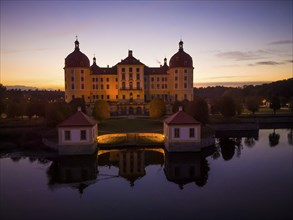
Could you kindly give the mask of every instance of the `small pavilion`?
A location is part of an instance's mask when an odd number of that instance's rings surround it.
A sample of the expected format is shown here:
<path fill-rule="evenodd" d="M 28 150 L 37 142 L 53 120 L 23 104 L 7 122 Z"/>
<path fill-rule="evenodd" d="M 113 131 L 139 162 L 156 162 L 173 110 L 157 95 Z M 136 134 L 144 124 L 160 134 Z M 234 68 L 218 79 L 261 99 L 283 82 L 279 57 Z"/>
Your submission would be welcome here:
<path fill-rule="evenodd" d="M 177 112 L 166 119 L 165 118 L 164 125 L 165 147 L 168 152 L 192 152 L 201 150 L 201 123 L 196 120 L 191 116 L 183 111 L 181 106 Z"/>
<path fill-rule="evenodd" d="M 64 155 L 78 155 L 93 154 L 96 150 L 97 144 L 96 140 L 97 136 L 97 122 L 93 119 L 82 112 L 80 107 L 78 111 L 62 122 L 58 126 L 58 148 L 59 154 Z"/>

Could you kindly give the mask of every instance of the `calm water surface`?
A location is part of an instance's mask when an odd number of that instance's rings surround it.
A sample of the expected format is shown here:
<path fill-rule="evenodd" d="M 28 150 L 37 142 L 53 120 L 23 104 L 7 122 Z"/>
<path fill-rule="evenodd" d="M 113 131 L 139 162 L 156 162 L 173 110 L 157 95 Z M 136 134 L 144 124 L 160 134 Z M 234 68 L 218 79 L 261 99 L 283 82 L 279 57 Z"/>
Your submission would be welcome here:
<path fill-rule="evenodd" d="M 216 148 L 202 153 L 166 153 L 161 149 L 131 149 L 104 151 L 100 150 L 97 156 L 75 157 L 66 157 L 52 160 L 29 157 L 0 158 L 0 219 L 7 219 L 293 219 L 293 150 L 292 130 L 286 129 L 269 130 L 259 130 L 259 137 L 241 138 L 218 138 Z"/>

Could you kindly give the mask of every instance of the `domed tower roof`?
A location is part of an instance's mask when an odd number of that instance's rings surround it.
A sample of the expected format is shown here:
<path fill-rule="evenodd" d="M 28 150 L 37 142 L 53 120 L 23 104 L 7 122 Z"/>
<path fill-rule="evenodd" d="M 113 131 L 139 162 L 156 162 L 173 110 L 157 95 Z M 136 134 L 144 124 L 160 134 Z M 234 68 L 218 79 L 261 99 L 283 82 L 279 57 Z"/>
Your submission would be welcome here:
<path fill-rule="evenodd" d="M 71 53 L 65 58 L 65 68 L 72 67 L 90 67 L 90 62 L 88 58 L 85 54 L 80 51 L 79 44 L 79 42 L 76 38 L 75 45 L 75 50 Z"/>
<path fill-rule="evenodd" d="M 192 57 L 183 50 L 183 42 L 181 39 L 179 43 L 179 48 L 178 52 L 174 54 L 171 58 L 169 62 L 169 66 L 170 68 L 179 67 L 193 67 L 193 64 Z"/>
<path fill-rule="evenodd" d="M 91 73 L 96 74 L 100 72 L 100 68 L 96 63 L 96 59 L 94 56 L 93 61 L 93 63 L 91 67 L 90 66 L 91 72 Z"/>

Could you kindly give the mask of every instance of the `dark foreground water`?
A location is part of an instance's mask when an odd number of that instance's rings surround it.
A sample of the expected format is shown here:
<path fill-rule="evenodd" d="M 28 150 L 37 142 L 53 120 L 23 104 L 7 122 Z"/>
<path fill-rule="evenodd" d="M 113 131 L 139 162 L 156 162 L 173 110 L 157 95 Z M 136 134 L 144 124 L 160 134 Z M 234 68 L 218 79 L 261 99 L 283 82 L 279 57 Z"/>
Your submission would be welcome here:
<path fill-rule="evenodd" d="M 226 138 L 217 139 L 216 149 L 209 150 L 202 153 L 166 153 L 161 149 L 130 149 L 105 151 L 99 150 L 98 155 L 87 157 L 65 157 L 57 159 L 44 159 L 29 157 L 9 157 L 0 159 L 0 219 L 7 219 L 132 219 L 257 219 L 293 219 L 293 149 L 292 130 L 286 129 L 268 130 L 260 130 L 258 137 Z"/>

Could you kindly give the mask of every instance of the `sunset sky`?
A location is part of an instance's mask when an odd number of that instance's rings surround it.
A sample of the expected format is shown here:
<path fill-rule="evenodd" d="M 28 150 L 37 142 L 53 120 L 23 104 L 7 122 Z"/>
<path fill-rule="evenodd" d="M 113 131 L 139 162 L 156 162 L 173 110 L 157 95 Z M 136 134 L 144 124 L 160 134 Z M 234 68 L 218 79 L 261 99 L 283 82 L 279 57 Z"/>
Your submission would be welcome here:
<path fill-rule="evenodd" d="M 178 43 L 182 37 L 184 44 L 184 50 L 192 56 L 194 65 L 194 84 L 211 83 L 216 85 L 226 82 L 275 81 L 293 77 L 292 56 L 293 47 L 292 38 L 292 1 L 145 1 L 14 1 L 1 1 L 1 76 L 0 80 L 3 85 L 23 85 L 44 88 L 64 89 L 64 75 L 63 70 L 65 57 L 74 50 L 74 43 L 76 34 L 80 43 L 81 51 L 86 54 L 92 63 L 92 59 L 95 53 L 98 65 L 103 67 L 115 65 L 127 56 L 129 49 L 133 51 L 133 55 L 147 66 L 154 67 L 159 66 L 165 57 L 169 61 L 172 55 L 178 51 Z"/>

